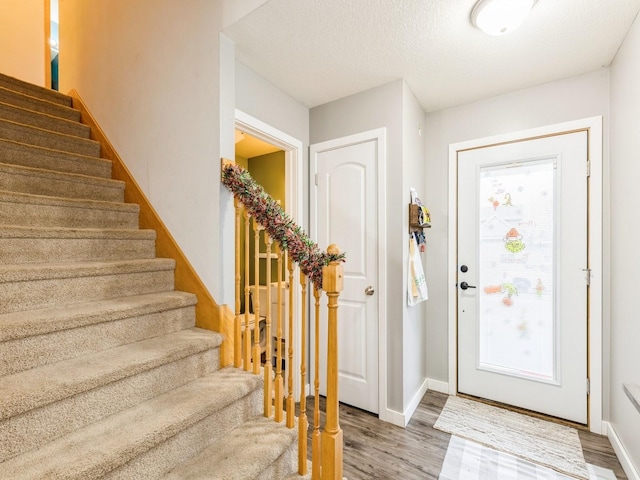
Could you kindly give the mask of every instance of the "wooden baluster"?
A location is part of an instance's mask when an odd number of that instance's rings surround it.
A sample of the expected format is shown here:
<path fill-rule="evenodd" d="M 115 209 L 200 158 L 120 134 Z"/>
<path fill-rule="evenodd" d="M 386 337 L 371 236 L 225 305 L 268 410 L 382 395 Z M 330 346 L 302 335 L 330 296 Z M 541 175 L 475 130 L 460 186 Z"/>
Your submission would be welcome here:
<path fill-rule="evenodd" d="M 282 373 L 282 340 L 283 334 L 282 330 L 283 326 L 282 307 L 283 275 L 283 253 L 280 245 L 278 245 L 277 260 L 278 276 L 277 299 L 277 322 L 276 326 L 277 330 L 276 361 L 275 392 L 275 409 L 274 418 L 277 423 L 283 421 L 283 399 L 284 383 Z"/>
<path fill-rule="evenodd" d="M 307 278 L 300 268 L 301 302 L 301 328 L 300 375 L 301 381 L 300 404 L 298 424 L 299 428 L 298 439 L 298 473 L 305 476 L 307 472 L 307 444 L 308 422 L 306 411 L 306 401 L 305 390 L 306 378 L 307 324 L 306 306 L 307 294 Z"/>
<path fill-rule="evenodd" d="M 320 302 L 321 290 L 314 287 L 315 309 L 315 331 L 314 354 L 315 371 L 314 380 L 314 427 L 312 437 L 312 480 L 320 480 L 321 464 L 321 446 L 320 423 L 320 408 L 319 404 L 320 396 L 319 392 L 320 382 L 319 378 L 320 374 L 319 370 L 320 330 Z"/>
<path fill-rule="evenodd" d="M 265 325 L 266 337 L 266 357 L 264 367 L 264 416 L 268 418 L 272 415 L 273 408 L 272 397 L 273 392 L 272 389 L 273 385 L 272 372 L 272 352 L 271 313 L 272 308 L 271 303 L 271 256 L 272 240 L 269 235 L 265 232 L 266 256 L 266 283 L 267 287 L 266 296 L 267 309 Z"/>
<path fill-rule="evenodd" d="M 250 338 L 251 332 L 249 328 L 249 323 L 250 319 L 249 314 L 250 290 L 249 283 L 249 268 L 250 264 L 249 259 L 250 245 L 249 247 L 250 216 L 245 209 L 245 285 L 244 289 L 245 297 L 245 304 L 244 308 L 245 312 L 244 319 L 243 355 L 243 367 L 245 371 L 249 371 L 250 365 L 251 337 Z"/>
<path fill-rule="evenodd" d="M 328 295 L 327 373 L 326 418 L 325 428 L 322 434 L 322 480 L 343 480 L 343 434 L 339 424 L 338 375 L 338 340 L 337 335 L 338 309 L 338 297 L 343 288 L 343 268 L 340 261 L 335 261 L 323 268 L 323 289 Z M 339 254 L 339 248 L 333 244 L 328 247 L 328 254 Z"/>
<path fill-rule="evenodd" d="M 234 367 L 239 368 L 242 362 L 242 358 L 241 329 L 242 329 L 240 287 L 241 283 L 240 250 L 240 238 L 241 214 L 242 206 L 240 202 L 234 198 L 235 218 L 235 309 L 234 332 Z"/>
<path fill-rule="evenodd" d="M 293 264 L 289 255 L 287 255 L 287 260 L 289 276 L 289 287 L 288 336 L 286 343 L 288 347 L 288 358 L 286 366 L 288 375 L 288 395 L 286 401 L 286 425 L 289 429 L 294 427 L 294 413 L 293 380 L 293 329 L 294 325 L 293 318 L 294 313 L 293 310 Z"/>
<path fill-rule="evenodd" d="M 260 359 L 260 318 L 259 271 L 260 258 L 259 255 L 260 232 L 262 229 L 254 218 L 253 226 L 254 230 L 254 288 L 253 303 L 254 325 L 253 361 L 253 374 L 259 374 L 261 362 Z"/>

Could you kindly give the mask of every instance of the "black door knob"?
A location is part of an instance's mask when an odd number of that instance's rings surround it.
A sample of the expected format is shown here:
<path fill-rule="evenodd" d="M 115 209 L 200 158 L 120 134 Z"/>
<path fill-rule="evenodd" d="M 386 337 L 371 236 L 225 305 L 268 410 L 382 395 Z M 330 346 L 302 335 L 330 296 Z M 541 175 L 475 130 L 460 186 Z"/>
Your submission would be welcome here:
<path fill-rule="evenodd" d="M 476 288 L 476 286 L 469 285 L 466 281 L 464 281 L 460 283 L 460 287 L 463 291 L 464 290 L 471 288 Z"/>

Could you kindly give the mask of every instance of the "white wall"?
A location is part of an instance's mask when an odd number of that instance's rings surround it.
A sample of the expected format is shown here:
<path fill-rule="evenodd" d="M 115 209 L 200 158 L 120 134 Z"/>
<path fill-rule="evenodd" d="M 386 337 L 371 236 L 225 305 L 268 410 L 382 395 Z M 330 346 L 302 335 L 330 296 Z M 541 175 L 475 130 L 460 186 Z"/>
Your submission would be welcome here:
<path fill-rule="evenodd" d="M 426 171 L 427 191 L 425 195 L 430 207 L 433 227 L 429 232 L 429 245 L 426 262 L 428 268 L 426 274 L 431 296 L 426 306 L 427 328 L 427 373 L 429 378 L 441 381 L 448 381 L 447 310 L 447 290 L 455 287 L 447 284 L 448 225 L 448 145 L 452 143 L 595 116 L 604 115 L 604 158 L 605 212 L 608 207 L 608 141 L 609 74 L 607 69 L 601 69 L 590 73 L 436 112 L 427 114 L 426 133 Z M 604 265 L 608 264 L 607 222 L 605 225 L 605 246 Z M 605 292 L 605 313 L 608 307 L 608 297 Z M 608 285 L 608 279 L 605 272 L 604 286 Z M 604 356 L 609 355 L 605 344 Z M 609 322 L 606 313 L 603 322 Z M 605 330 L 605 342 L 608 337 Z"/>
<path fill-rule="evenodd" d="M 640 234 L 640 227 L 636 221 L 638 201 L 638 184 L 640 180 L 640 136 L 638 130 L 640 110 L 640 21 L 637 18 L 611 66 L 611 204 L 611 348 L 610 421 L 630 457 L 636 471 L 640 473 L 640 412 L 636 411 L 622 389 L 622 383 L 640 384 L 640 319 L 635 287 L 638 283 L 638 268 L 640 264 L 640 254 L 636 244 Z"/>
<path fill-rule="evenodd" d="M 60 90 L 77 89 L 171 232 L 217 301 L 226 301 L 223 289 L 224 272 L 229 269 L 223 263 L 222 237 L 226 229 L 225 210 L 230 203 L 229 196 L 221 190 L 219 176 L 221 149 L 233 156 L 233 152 L 220 146 L 221 119 L 228 124 L 223 130 L 233 149 L 233 120 L 223 116 L 225 111 L 233 110 L 233 53 L 229 54 L 228 40 L 222 46 L 225 53 L 221 58 L 219 33 L 222 29 L 220 3 L 203 0 L 176 2 L 169 0 L 92 0 L 66 0 L 60 3 Z M 227 64 L 221 82 L 221 62 Z"/>
<path fill-rule="evenodd" d="M 0 73 L 8 75 L 41 86 L 45 86 L 45 0 L 0 0 Z"/>
<path fill-rule="evenodd" d="M 419 402 L 426 388 L 426 344 L 427 334 L 425 313 L 428 300 L 412 307 L 408 306 L 406 301 L 408 285 L 407 264 L 407 259 L 409 255 L 408 237 L 408 230 L 405 231 L 403 246 L 404 272 L 402 282 L 404 319 L 403 332 L 403 412 L 410 416 Z M 426 194 L 425 165 L 425 142 L 424 131 L 426 119 L 426 114 L 408 86 L 404 82 L 403 95 L 403 185 L 401 199 L 405 210 L 404 215 L 408 223 L 408 204 L 410 200 L 410 188 L 414 187 L 423 202 L 429 207 Z M 425 265 L 426 254 L 421 254 L 423 268 L 427 269 L 429 265 Z M 425 228 L 424 232 L 427 239 L 427 248 L 429 248 L 429 230 Z"/>
<path fill-rule="evenodd" d="M 235 86 L 236 90 L 235 100 L 237 109 L 302 142 L 303 149 L 302 168 L 303 166 L 302 176 L 304 183 L 302 192 L 303 198 L 303 216 L 301 225 L 308 233 L 309 209 L 309 190 L 308 186 L 309 170 L 308 154 L 309 138 L 309 109 L 269 83 L 243 64 L 235 62 L 236 80 Z M 299 224 L 301 219 L 296 219 Z"/>

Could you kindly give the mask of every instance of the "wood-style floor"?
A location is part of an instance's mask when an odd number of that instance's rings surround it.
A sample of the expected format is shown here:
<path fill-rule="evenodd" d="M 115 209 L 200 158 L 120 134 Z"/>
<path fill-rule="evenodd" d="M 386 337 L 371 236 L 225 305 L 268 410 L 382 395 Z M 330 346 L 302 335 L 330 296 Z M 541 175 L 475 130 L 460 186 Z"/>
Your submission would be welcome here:
<path fill-rule="evenodd" d="M 377 416 L 346 405 L 340 404 L 340 423 L 344 437 L 344 475 L 348 480 L 383 479 L 408 480 L 437 479 L 442 466 L 450 438 L 448 434 L 432 428 L 447 400 L 447 395 L 435 392 L 427 392 L 406 428 L 401 428 L 378 420 Z M 607 438 L 603 436 L 579 430 L 586 462 L 613 470 L 619 480 L 627 479 Z M 307 402 L 307 412 L 311 435 L 313 420 L 313 397 L 308 397 Z M 308 447 L 309 459 L 311 455 L 311 440 L 309 435 Z M 324 399 L 320 398 L 321 413 L 324 409 Z M 324 425 L 324 414 L 320 423 Z"/>

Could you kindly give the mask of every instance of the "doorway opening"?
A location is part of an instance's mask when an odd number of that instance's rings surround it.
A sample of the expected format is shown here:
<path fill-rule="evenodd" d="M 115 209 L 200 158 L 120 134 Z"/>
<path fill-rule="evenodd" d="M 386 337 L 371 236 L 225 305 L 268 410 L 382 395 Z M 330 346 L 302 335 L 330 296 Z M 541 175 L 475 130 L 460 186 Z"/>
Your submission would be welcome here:
<path fill-rule="evenodd" d="M 303 205 L 302 201 L 303 187 L 302 176 L 303 146 L 301 141 L 239 110 L 236 110 L 236 125 L 235 162 L 247 169 L 254 179 L 276 200 L 280 202 L 284 210 L 299 225 L 304 226 Z M 300 336 L 294 332 L 293 381 L 293 398 L 299 398 L 301 390 L 299 371 L 300 365 Z M 260 278 L 255 281 L 254 274 L 250 267 L 249 284 L 259 286 L 254 290 L 260 291 L 260 284 L 265 288 L 269 281 L 266 277 L 266 254 L 263 260 L 261 255 Z M 301 294 L 299 288 L 289 288 L 292 296 L 294 318 L 301 318 Z M 277 269 L 272 267 L 272 277 L 269 282 L 277 281 Z M 241 255 L 241 277 L 244 277 L 244 260 Z M 253 239 L 250 234 L 250 252 L 254 251 Z M 241 295 L 242 312 L 247 307 Z M 249 265 L 253 265 L 254 259 L 251 252 Z M 244 247 L 242 234 L 241 239 L 241 252 Z M 305 387 L 305 395 L 309 390 L 308 383 Z M 288 306 L 288 299 L 283 299 L 283 303 Z M 265 248 L 263 244 L 260 253 Z"/>
<path fill-rule="evenodd" d="M 50 85 L 47 86 L 54 90 L 59 90 L 59 18 L 59 7 L 58 0 L 49 0 L 49 16 L 48 29 L 49 27 L 48 43 L 50 63 L 47 67 L 50 68 Z"/>

